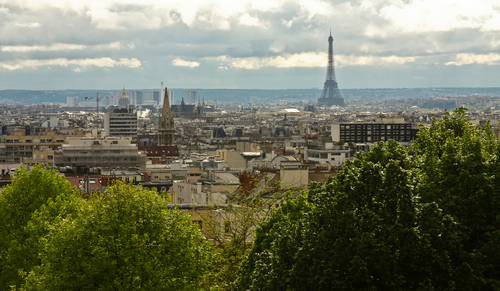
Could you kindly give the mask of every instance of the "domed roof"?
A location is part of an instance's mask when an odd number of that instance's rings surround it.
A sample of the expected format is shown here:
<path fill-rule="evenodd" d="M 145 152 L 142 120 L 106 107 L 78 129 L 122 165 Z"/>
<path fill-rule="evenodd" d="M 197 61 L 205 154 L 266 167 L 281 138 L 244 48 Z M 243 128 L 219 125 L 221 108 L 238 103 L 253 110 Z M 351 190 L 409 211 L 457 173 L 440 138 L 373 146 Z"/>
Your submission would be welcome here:
<path fill-rule="evenodd" d="M 128 99 L 129 98 L 125 91 L 125 89 L 124 87 L 121 95 L 120 98 L 127 98 Z"/>

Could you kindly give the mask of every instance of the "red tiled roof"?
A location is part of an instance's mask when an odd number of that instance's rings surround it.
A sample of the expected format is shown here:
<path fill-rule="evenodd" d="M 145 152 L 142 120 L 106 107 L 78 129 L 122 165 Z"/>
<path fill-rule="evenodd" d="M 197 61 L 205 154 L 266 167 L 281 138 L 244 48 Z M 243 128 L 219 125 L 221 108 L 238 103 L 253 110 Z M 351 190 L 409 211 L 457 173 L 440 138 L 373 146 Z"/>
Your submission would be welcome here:
<path fill-rule="evenodd" d="M 101 187 L 100 178 L 101 177 L 91 177 L 89 178 L 90 182 L 89 185 L 90 189 L 97 189 Z M 73 186 L 80 187 L 80 181 L 82 181 L 83 177 L 66 177 L 66 180 Z"/>

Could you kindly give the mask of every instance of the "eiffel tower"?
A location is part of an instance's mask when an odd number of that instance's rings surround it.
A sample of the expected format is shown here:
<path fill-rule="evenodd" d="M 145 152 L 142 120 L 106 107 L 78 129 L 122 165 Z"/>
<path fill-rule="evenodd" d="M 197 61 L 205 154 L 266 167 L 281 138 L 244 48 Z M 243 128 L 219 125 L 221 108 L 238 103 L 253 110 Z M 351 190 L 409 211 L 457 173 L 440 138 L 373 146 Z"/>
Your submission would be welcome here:
<path fill-rule="evenodd" d="M 333 44 L 333 38 L 330 31 L 330 35 L 328 39 L 329 44 L 328 55 L 328 63 L 327 70 L 326 79 L 322 93 L 316 104 L 317 107 L 329 107 L 334 105 L 341 106 L 345 106 L 345 102 L 340 93 L 338 88 L 338 84 L 336 80 L 334 67 Z"/>

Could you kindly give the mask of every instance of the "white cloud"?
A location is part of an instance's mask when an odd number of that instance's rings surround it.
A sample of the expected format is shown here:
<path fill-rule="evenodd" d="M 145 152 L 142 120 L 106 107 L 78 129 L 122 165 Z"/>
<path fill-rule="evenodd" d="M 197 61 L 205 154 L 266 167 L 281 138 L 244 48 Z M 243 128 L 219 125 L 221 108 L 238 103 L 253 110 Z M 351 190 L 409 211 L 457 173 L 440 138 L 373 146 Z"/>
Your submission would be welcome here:
<path fill-rule="evenodd" d="M 262 26 L 262 20 L 252 17 L 250 12 L 261 12 L 278 15 L 291 9 L 296 13 L 288 19 L 283 19 L 282 24 L 288 27 L 297 22 L 313 22 L 319 24 L 331 23 L 331 17 L 367 21 L 360 29 L 371 35 L 388 30 L 395 32 L 413 32 L 446 31 L 463 28 L 478 28 L 485 31 L 500 31 L 500 11 L 494 7 L 498 4 L 498 0 L 438 0 L 415 0 L 411 1 L 387 0 L 358 0 L 354 6 L 350 0 L 336 5 L 334 1 L 312 0 L 192 0 L 188 1 L 180 0 L 161 1 L 153 0 L 124 0 L 120 1 L 106 0 L 84 0 L 80 1 L 66 0 L 26 0 L 20 1 L 0 0 L 0 4 L 16 5 L 23 9 L 37 11 L 48 8 L 53 8 L 80 13 L 90 17 L 92 25 L 102 30 L 154 30 L 174 24 L 179 20 L 190 28 L 225 30 L 231 29 L 232 23 L 253 26 Z M 373 21 L 373 17 L 384 20 L 386 25 Z M 134 9 L 121 9 L 129 5 Z M 171 11 L 178 16 L 171 18 Z"/>
<path fill-rule="evenodd" d="M 303 67 L 301 68 L 314 67 L 327 67 L 327 53 L 303 52 L 305 53 L 293 54 L 284 54 L 276 57 L 260 58 L 256 57 L 238 58 L 233 58 L 226 56 L 222 56 L 214 58 L 205 58 L 208 60 L 214 60 L 223 62 L 220 67 L 228 66 L 234 68 L 240 69 L 255 70 L 265 67 L 288 68 Z M 344 55 L 335 56 L 335 67 L 360 66 L 382 66 L 401 65 L 407 63 L 413 63 L 417 59 L 414 57 L 400 57 L 396 56 L 382 57 L 368 55 L 366 56 Z"/>
<path fill-rule="evenodd" d="M 130 58 L 132 59 L 124 58 L 120 58 L 119 62 L 116 64 L 119 66 L 123 66 L 131 68 L 137 68 L 141 67 L 141 62 L 136 58 Z"/>
<path fill-rule="evenodd" d="M 263 25 L 259 19 L 260 18 L 253 17 L 248 14 L 244 14 L 240 19 L 240 22 L 238 22 L 242 25 L 249 26 L 261 27 L 265 27 L 265 25 Z"/>
<path fill-rule="evenodd" d="M 459 66 L 473 64 L 499 65 L 500 63 L 500 55 L 495 53 L 483 54 L 461 53 L 460 53 L 456 55 L 456 60 L 454 61 L 448 62 L 444 64 L 447 65 L 452 65 Z"/>
<path fill-rule="evenodd" d="M 4 52 L 20 52 L 41 51 L 57 51 L 78 50 L 82 50 L 86 47 L 84 45 L 66 44 L 57 43 L 49 46 L 1 46 L 0 50 Z"/>
<path fill-rule="evenodd" d="M 233 24 L 237 24 L 249 26 L 267 27 L 262 20 L 250 15 L 249 12 L 281 13 L 283 8 L 291 5 L 300 11 L 299 17 L 293 20 L 303 19 L 310 21 L 317 15 L 327 16 L 333 14 L 332 4 L 319 0 L 291 0 L 277 1 L 261 0 L 257 1 L 249 0 L 192 0 L 188 1 L 180 0 L 161 1 L 153 0 L 126 0 L 120 1 L 104 0 L 100 1 L 96 0 L 79 1 L 65 0 L 24 0 L 9 5 L 17 5 L 22 9 L 38 11 L 47 8 L 56 8 L 65 11 L 77 12 L 90 18 L 92 25 L 99 29 L 106 30 L 154 30 L 174 24 L 179 21 L 191 28 L 196 28 L 206 30 L 229 30 Z M 0 0 L 0 4 L 10 2 L 12 0 Z M 135 9 L 120 9 L 128 5 Z M 174 13 L 177 17 L 172 17 L 170 13 Z"/>
<path fill-rule="evenodd" d="M 154 10 L 149 13 L 149 11 L 127 11 L 117 12 L 104 8 L 98 8 L 87 11 L 86 15 L 90 17 L 92 25 L 93 25 L 100 29 L 107 30 L 153 30 L 161 28 L 162 21 L 161 17 L 153 14 Z"/>
<path fill-rule="evenodd" d="M 466 28 L 475 28 L 483 30 L 499 30 L 500 27 L 496 26 L 500 12 L 493 6 L 498 5 L 498 1 L 492 0 L 459 1 L 453 0 L 414 0 L 408 3 L 392 1 L 388 3 L 383 3 L 386 1 L 380 0 L 383 6 L 380 10 L 380 17 L 387 20 L 391 23 L 387 28 L 393 31 L 405 33 L 412 32 L 450 31 L 450 30 Z M 363 2 L 370 2 L 372 1 L 366 0 Z"/>
<path fill-rule="evenodd" d="M 16 70 L 28 68 L 32 68 L 32 69 L 45 66 L 58 66 L 67 67 L 71 65 L 75 65 L 82 68 L 91 67 L 107 68 L 120 66 L 123 67 L 134 68 L 138 68 L 141 66 L 141 62 L 135 58 L 130 59 L 126 58 L 121 58 L 117 61 L 107 57 L 102 58 L 86 59 L 75 59 L 69 60 L 65 58 L 52 59 L 40 60 L 22 60 L 11 62 L 0 62 L 0 67 L 9 70 Z M 74 70 L 78 72 L 82 69 L 78 68 Z"/>
<path fill-rule="evenodd" d="M 192 67 L 197 67 L 201 64 L 198 62 L 196 62 L 186 61 L 179 58 L 177 58 L 172 61 L 172 65 L 174 66 L 189 67 L 194 68 Z"/>
<path fill-rule="evenodd" d="M 118 49 L 122 49 L 123 46 L 122 45 L 120 42 L 115 42 L 111 43 L 99 45 L 90 46 L 89 48 L 96 50 L 109 50 Z"/>
<path fill-rule="evenodd" d="M 89 45 L 91 46 L 83 45 L 72 44 L 56 43 L 51 45 L 45 46 L 40 46 L 36 45 L 32 46 L 4 46 L 0 47 L 0 51 L 7 52 L 20 52 L 43 51 L 61 51 L 82 50 L 86 49 L 99 50 L 105 50 L 122 49 L 125 47 L 119 42 L 113 42 L 113 43 L 97 45 Z M 132 50 L 134 46 L 132 43 L 127 46 Z"/>
<path fill-rule="evenodd" d="M 15 23 L 14 26 L 17 27 L 22 27 L 33 28 L 42 26 L 39 24 L 41 23 L 36 22 L 31 22 L 33 23 Z"/>

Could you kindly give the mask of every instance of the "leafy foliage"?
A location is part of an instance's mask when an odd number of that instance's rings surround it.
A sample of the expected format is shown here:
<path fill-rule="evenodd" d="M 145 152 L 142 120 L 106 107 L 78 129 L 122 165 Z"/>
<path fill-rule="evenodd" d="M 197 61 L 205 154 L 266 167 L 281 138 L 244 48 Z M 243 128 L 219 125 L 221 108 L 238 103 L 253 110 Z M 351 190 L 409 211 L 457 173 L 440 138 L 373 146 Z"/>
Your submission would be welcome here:
<path fill-rule="evenodd" d="M 39 241 L 42 245 L 41 257 L 41 265 L 29 274 L 24 290 L 133 290 L 137 289 L 154 290 L 191 290 L 198 289 L 203 276 L 208 268 L 212 253 L 210 247 L 202 237 L 198 228 L 191 224 L 189 217 L 176 210 L 168 209 L 165 200 L 154 193 L 142 188 L 120 183 L 109 188 L 102 197 L 96 197 L 80 205 L 77 215 L 68 219 L 62 219 L 50 226 L 50 233 Z"/>
<path fill-rule="evenodd" d="M 260 227 L 252 250 L 243 264 L 235 288 L 241 290 L 471 290 L 498 290 L 500 286 L 500 251 L 497 246 L 500 241 L 499 167 L 500 145 L 489 128 L 476 127 L 465 120 L 465 109 L 461 108 L 439 121 L 433 120 L 430 129 L 422 129 L 417 141 L 408 150 L 395 142 L 379 143 L 368 153 L 358 153 L 354 162 L 348 162 L 341 173 L 324 183 L 311 183 L 308 198 L 302 197 L 294 201 L 287 200 Z"/>
<path fill-rule="evenodd" d="M 286 289 L 291 280 L 289 267 L 293 264 L 295 254 L 303 247 L 304 239 L 301 235 L 301 229 L 307 226 L 302 224 L 308 222 L 307 216 L 314 210 L 314 205 L 307 202 L 307 198 L 301 194 L 297 199 L 292 200 L 289 192 L 282 202 L 281 207 L 274 209 L 270 217 L 260 224 L 256 231 L 256 239 L 247 259 L 243 262 L 237 282 L 238 287 L 244 286 L 250 289 L 264 289 L 281 290 Z M 254 272 L 244 272 L 251 269 Z"/>
<path fill-rule="evenodd" d="M 46 226 L 57 217 L 64 217 L 73 211 L 74 202 L 79 200 L 79 192 L 68 183 L 64 177 L 58 175 L 56 170 L 47 170 L 40 166 L 36 166 L 29 171 L 21 167 L 16 172 L 12 184 L 5 187 L 0 195 L 0 290 L 10 290 L 10 286 L 20 286 L 24 280 L 22 275 L 27 273 L 35 266 L 39 264 L 38 253 L 39 249 L 38 238 L 48 233 Z M 38 211 L 46 211 L 45 220 L 40 222 L 39 227 L 33 228 L 28 226 L 33 217 Z"/>

